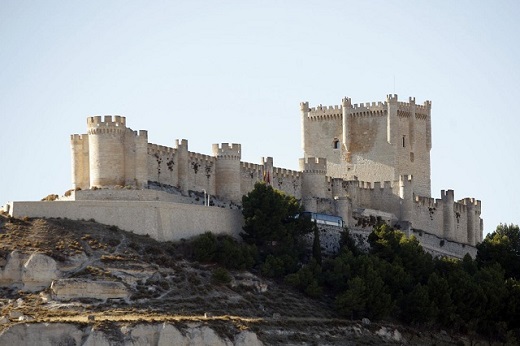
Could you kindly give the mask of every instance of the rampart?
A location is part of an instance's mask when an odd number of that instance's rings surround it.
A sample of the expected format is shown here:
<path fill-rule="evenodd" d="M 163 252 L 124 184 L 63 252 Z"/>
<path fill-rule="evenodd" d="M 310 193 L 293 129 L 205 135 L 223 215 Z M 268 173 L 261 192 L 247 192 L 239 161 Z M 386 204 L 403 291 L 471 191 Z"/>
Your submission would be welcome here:
<path fill-rule="evenodd" d="M 77 201 L 71 202 L 65 201 L 43 202 L 10 202 L 10 214 L 15 217 L 37 217 L 66 218 L 78 220 L 88 220 L 93 219 L 98 222 L 109 225 L 114 225 L 122 229 L 139 234 L 148 235 L 159 241 L 176 241 L 189 238 L 208 231 L 217 234 L 228 234 L 237 238 L 242 229 L 243 221 L 241 211 L 216 207 L 210 207 L 199 205 L 152 201 Z"/>

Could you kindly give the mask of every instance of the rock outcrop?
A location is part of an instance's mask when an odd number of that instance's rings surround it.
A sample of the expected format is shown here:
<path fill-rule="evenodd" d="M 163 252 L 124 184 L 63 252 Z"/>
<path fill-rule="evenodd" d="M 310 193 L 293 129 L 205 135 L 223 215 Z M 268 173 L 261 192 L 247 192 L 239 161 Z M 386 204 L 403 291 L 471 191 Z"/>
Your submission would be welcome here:
<path fill-rule="evenodd" d="M 28 291 L 35 291 L 43 289 L 49 286 L 53 280 L 57 279 L 58 275 L 57 266 L 56 262 L 49 256 L 39 253 L 33 253 L 25 263 L 22 268 L 21 274 L 23 285 L 23 290 Z"/>
<path fill-rule="evenodd" d="M 29 324 L 18 324 L 10 328 L 4 330 L 0 335 L 0 345 L 37 345 L 44 346 L 67 345 L 81 345 L 81 341 L 86 331 L 73 324 L 59 323 L 33 323 Z"/>
<path fill-rule="evenodd" d="M 61 279 L 53 281 L 51 285 L 52 297 L 57 300 L 64 301 L 81 298 L 94 299 L 105 301 L 108 299 L 119 299 L 128 300 L 130 294 L 125 285 L 119 282 L 109 281 L 95 281 L 88 279 L 72 278 L 74 279 Z"/>
<path fill-rule="evenodd" d="M 58 278 L 57 263 L 50 257 L 41 253 L 34 253 L 29 256 L 20 252 L 15 250 L 8 255 L 4 269 L 0 271 L 0 287 L 6 287 L 17 288 L 26 291 L 37 291 L 49 287 L 52 281 Z"/>
<path fill-rule="evenodd" d="M 39 345 L 43 346 L 66 345 L 101 346 L 118 345 L 145 346 L 163 346 L 170 345 L 201 346 L 205 345 L 220 346 L 262 346 L 263 344 L 257 337 L 255 333 L 248 331 L 242 331 L 230 338 L 226 336 L 219 335 L 215 330 L 205 325 L 195 324 L 182 330 L 171 324 L 166 323 L 160 324 L 139 324 L 132 326 L 125 325 L 121 327 L 111 328 L 105 328 L 101 326 L 87 327 L 80 327 L 73 324 L 55 323 L 36 323 L 32 324 L 17 324 L 0 333 L 0 345 Z"/>

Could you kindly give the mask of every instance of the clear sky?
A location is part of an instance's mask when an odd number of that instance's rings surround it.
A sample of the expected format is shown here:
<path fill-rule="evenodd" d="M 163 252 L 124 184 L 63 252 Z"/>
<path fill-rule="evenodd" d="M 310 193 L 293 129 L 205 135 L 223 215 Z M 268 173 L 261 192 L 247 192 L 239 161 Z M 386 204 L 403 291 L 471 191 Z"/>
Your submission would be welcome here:
<path fill-rule="evenodd" d="M 341 97 L 351 96 L 353 103 L 384 101 L 387 94 L 395 93 L 404 101 L 413 95 L 418 103 L 432 100 L 432 197 L 439 198 L 441 189 L 455 189 L 455 198 L 474 197 L 482 201 L 485 232 L 491 232 L 499 222 L 520 224 L 520 114 L 516 107 L 520 94 L 520 2 L 514 1 L 110 1 L 44 1 L 0 0 L 0 205 L 13 200 L 38 200 L 51 193 L 61 194 L 71 187 L 70 133 L 86 133 L 86 116 L 111 114 L 126 115 L 129 128 L 149 130 L 149 142 L 173 147 L 176 139 L 188 138 L 190 151 L 210 154 L 212 143 L 231 142 L 242 143 L 242 161 L 259 163 L 262 156 L 274 156 L 275 166 L 296 169 L 301 155 L 299 101 L 309 101 L 311 106 L 340 104 Z"/>

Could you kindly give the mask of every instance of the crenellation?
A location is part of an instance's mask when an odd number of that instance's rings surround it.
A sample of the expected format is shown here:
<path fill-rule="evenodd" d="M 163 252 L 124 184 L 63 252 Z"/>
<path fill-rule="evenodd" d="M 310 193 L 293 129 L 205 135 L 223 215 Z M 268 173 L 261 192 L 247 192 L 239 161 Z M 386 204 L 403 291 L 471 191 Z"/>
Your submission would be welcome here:
<path fill-rule="evenodd" d="M 415 196 L 415 202 L 420 205 L 422 206 L 431 207 L 437 207 L 438 203 L 441 203 L 442 200 L 440 199 L 436 199 L 429 197 L 419 196 Z"/>
<path fill-rule="evenodd" d="M 170 147 L 160 145 L 149 143 L 148 144 L 148 153 L 151 154 L 162 154 L 160 155 L 167 154 L 175 154 L 177 150 L 177 149 Z"/>
<path fill-rule="evenodd" d="M 74 134 L 70 136 L 72 143 L 81 142 L 85 139 L 87 135 Z"/>
<path fill-rule="evenodd" d="M 185 139 L 183 139 L 179 141 L 179 139 L 176 139 L 175 143 L 175 147 L 178 149 L 182 149 L 183 150 L 188 151 L 188 141 Z"/>
<path fill-rule="evenodd" d="M 244 169 L 251 170 L 249 169 L 257 170 L 261 170 L 263 169 L 263 165 L 255 164 L 256 163 L 245 162 L 241 162 L 241 168 Z"/>
<path fill-rule="evenodd" d="M 109 115 L 105 115 L 102 120 L 102 116 L 92 116 L 87 118 L 87 125 L 90 127 L 99 127 L 103 126 L 108 127 L 126 127 L 126 117 L 117 115 L 113 116 Z"/>
<path fill-rule="evenodd" d="M 397 103 L 398 101 L 398 95 L 396 94 L 388 94 L 387 97 L 387 102 L 390 103 L 390 102 L 393 103 Z"/>
<path fill-rule="evenodd" d="M 189 158 L 193 160 L 201 161 L 214 161 L 216 157 L 208 155 L 199 153 L 191 152 L 189 152 Z"/>
<path fill-rule="evenodd" d="M 322 158 L 309 157 L 304 159 L 300 159 L 300 167 L 302 171 L 311 173 L 325 174 L 327 165 L 326 159 Z"/>
<path fill-rule="evenodd" d="M 240 144 L 232 143 L 233 144 L 226 143 L 223 143 L 219 144 L 213 144 L 212 147 L 213 155 L 219 158 L 234 159 L 238 159 L 238 161 L 241 157 L 241 146 Z"/>

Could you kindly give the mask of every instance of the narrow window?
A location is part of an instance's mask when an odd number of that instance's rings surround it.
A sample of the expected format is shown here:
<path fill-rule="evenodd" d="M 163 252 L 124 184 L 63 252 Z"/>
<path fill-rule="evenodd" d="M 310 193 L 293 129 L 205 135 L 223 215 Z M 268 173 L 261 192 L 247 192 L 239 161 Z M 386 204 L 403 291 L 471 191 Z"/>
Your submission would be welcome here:
<path fill-rule="evenodd" d="M 402 145 L 404 149 L 405 146 L 405 135 L 403 135 L 402 140 Z"/>
<path fill-rule="evenodd" d="M 334 139 L 333 144 L 333 149 L 339 149 L 339 141 L 338 139 Z"/>

